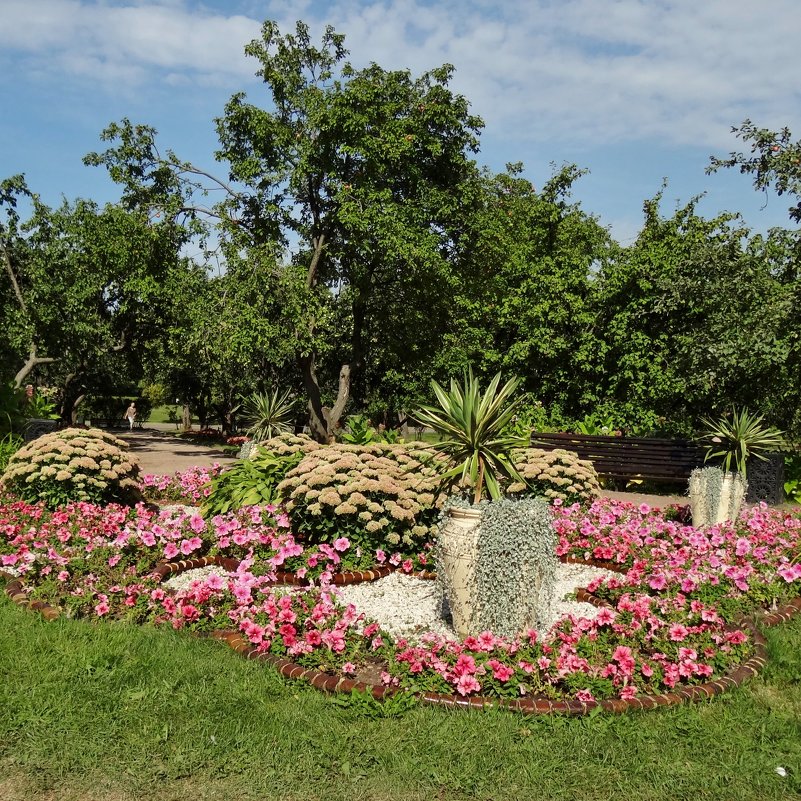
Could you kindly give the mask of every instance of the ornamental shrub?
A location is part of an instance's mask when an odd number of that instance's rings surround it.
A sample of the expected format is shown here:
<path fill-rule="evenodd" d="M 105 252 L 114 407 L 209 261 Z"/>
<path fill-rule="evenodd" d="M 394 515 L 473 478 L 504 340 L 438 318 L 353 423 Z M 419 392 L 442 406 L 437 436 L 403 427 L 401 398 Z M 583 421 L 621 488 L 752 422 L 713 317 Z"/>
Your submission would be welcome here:
<path fill-rule="evenodd" d="M 127 453 L 128 445 L 122 440 L 101 430 L 69 428 L 45 435 L 29 443 L 14 454 L 10 459 L 0 481 L 0 489 L 30 502 L 43 501 L 48 508 L 54 508 L 76 501 L 133 504 L 141 499 L 139 491 L 139 467 L 134 458 Z"/>
<path fill-rule="evenodd" d="M 554 499 L 558 498 L 569 504 L 589 501 L 601 494 L 597 474 L 591 462 L 580 459 L 576 453 L 561 449 L 550 451 L 532 448 L 529 448 L 513 452 L 515 466 L 528 485 L 518 482 L 511 483 L 506 490 L 509 495 L 531 495 Z"/>
<path fill-rule="evenodd" d="M 371 550 L 386 547 L 394 551 L 400 547 L 418 545 L 432 536 L 436 526 L 441 498 L 437 493 L 440 471 L 437 464 L 442 459 L 419 443 L 401 444 L 373 443 L 364 446 L 340 444 L 312 448 L 278 486 L 277 491 L 286 501 L 286 507 L 295 530 L 312 543 L 329 542 L 345 536 L 356 546 Z"/>
<path fill-rule="evenodd" d="M 295 454 L 299 452 L 307 453 L 325 447 L 311 438 L 304 434 L 283 433 L 259 443 L 262 449 L 277 456 L 286 456 Z M 254 446 L 249 457 L 253 460 L 258 455 Z"/>

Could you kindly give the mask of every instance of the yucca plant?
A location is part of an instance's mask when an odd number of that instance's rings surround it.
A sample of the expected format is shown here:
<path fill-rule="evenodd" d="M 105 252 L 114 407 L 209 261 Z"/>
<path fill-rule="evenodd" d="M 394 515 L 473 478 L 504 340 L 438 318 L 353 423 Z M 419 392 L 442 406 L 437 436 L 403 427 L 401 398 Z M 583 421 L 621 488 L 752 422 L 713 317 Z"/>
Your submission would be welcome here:
<path fill-rule="evenodd" d="M 722 457 L 722 467 L 724 471 L 729 472 L 733 463 L 737 471 L 746 479 L 747 462 L 752 456 L 765 461 L 764 451 L 780 449 L 784 444 L 783 432 L 774 427 L 763 424 L 763 415 L 751 414 L 747 408 L 740 410 L 732 408 L 731 420 L 723 416 L 716 422 L 709 419 L 702 420 L 708 430 L 698 440 L 708 445 L 704 460 Z"/>
<path fill-rule="evenodd" d="M 503 433 L 517 412 L 523 398 L 511 399 L 521 382 L 518 378 L 512 378 L 501 387 L 501 373 L 496 374 L 484 393 L 471 369 L 465 375 L 462 385 L 452 378 L 448 392 L 432 379 L 431 386 L 440 406 L 424 406 L 412 415 L 420 425 L 431 428 L 444 439 L 432 447 L 448 456 L 452 467 L 442 475 L 443 483 L 449 486 L 456 484 L 472 489 L 473 503 L 478 503 L 486 491 L 494 501 L 502 497 L 501 479 L 506 478 L 525 484 L 525 480 L 516 469 L 511 459 L 511 450 L 527 446 L 527 439 Z"/>
<path fill-rule="evenodd" d="M 283 433 L 292 432 L 294 426 L 295 412 L 295 400 L 291 397 L 289 389 L 281 393 L 277 389 L 270 393 L 254 393 L 244 399 L 241 413 L 243 420 L 248 427 L 245 432 L 256 442 L 264 441 Z"/>

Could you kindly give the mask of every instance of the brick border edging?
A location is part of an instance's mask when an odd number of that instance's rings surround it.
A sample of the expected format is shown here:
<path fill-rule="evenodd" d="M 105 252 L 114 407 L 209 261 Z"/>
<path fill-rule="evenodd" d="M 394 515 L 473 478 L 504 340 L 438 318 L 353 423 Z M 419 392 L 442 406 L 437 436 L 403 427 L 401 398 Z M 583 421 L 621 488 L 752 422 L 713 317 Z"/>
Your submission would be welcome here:
<path fill-rule="evenodd" d="M 230 557 L 214 556 L 207 556 L 173 562 L 161 562 L 150 575 L 155 575 L 159 582 L 163 581 L 167 576 L 194 569 L 215 565 L 232 572 L 236 570 L 241 560 Z M 387 565 L 364 571 L 345 571 L 333 574 L 332 584 L 342 586 L 374 581 L 400 571 L 396 567 Z M 276 577 L 275 584 L 293 586 L 314 586 L 310 580 L 298 578 L 293 572 L 285 571 L 276 571 Z M 432 581 L 436 576 L 435 572 L 422 570 L 409 573 L 402 573 L 409 576 Z"/>
<path fill-rule="evenodd" d="M 466 709 L 500 708 L 525 714 L 561 714 L 571 716 L 587 714 L 598 707 L 605 711 L 617 714 L 633 710 L 644 710 L 709 699 L 740 685 L 758 674 L 767 662 L 767 641 L 752 619 L 743 619 L 736 627 L 748 629 L 754 644 L 754 653 L 749 659 L 719 679 L 661 694 L 640 696 L 630 700 L 616 699 L 588 702 L 574 700 L 556 701 L 544 698 L 505 699 L 482 696 L 460 697 L 456 695 L 431 692 L 416 693 L 418 699 L 424 704 Z M 246 658 L 266 662 L 286 678 L 305 681 L 315 688 L 327 693 L 360 691 L 368 693 L 379 700 L 398 691 L 388 687 L 361 682 L 303 667 L 286 658 L 259 651 L 251 646 L 237 631 L 217 631 L 211 633 L 211 637 L 225 642 L 235 651 Z M 14 603 L 40 613 L 47 621 L 60 617 L 62 611 L 42 601 L 31 601 L 23 591 L 20 579 L 0 570 L 0 579 L 9 579 L 4 590 Z M 204 557 L 198 559 L 160 565 L 154 573 L 164 576 L 198 567 L 237 561 L 218 557 Z M 769 627 L 789 620 L 801 612 L 801 597 L 797 597 L 780 609 L 757 619 L 764 626 Z M 601 605 L 607 604 L 580 587 L 584 601 Z"/>
<path fill-rule="evenodd" d="M 746 620 L 741 627 L 749 629 L 754 643 L 754 654 L 744 663 L 717 680 L 679 689 L 669 693 L 639 696 L 631 700 L 615 699 L 591 702 L 573 700 L 557 701 L 539 697 L 512 700 L 482 696 L 460 697 L 454 694 L 427 692 L 416 693 L 417 698 L 424 704 L 466 709 L 499 708 L 524 714 L 559 714 L 573 716 L 586 714 L 598 707 L 607 712 L 618 714 L 633 710 L 644 710 L 709 699 L 740 685 L 759 673 L 767 662 L 767 646 L 765 637 Z M 394 688 L 362 682 L 304 667 L 286 658 L 265 652 L 261 652 L 235 631 L 212 632 L 212 637 L 228 644 L 233 650 L 246 658 L 267 663 L 288 679 L 305 681 L 318 690 L 328 693 L 357 691 L 367 693 L 380 700 L 397 692 Z"/>

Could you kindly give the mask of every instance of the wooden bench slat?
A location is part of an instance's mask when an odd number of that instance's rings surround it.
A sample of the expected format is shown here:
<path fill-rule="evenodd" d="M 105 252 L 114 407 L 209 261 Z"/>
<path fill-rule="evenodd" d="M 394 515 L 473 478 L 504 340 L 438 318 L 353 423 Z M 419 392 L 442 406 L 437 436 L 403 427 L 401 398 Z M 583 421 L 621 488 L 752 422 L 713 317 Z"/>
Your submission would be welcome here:
<path fill-rule="evenodd" d="M 591 461 L 598 475 L 616 478 L 645 478 L 655 480 L 686 480 L 694 468 L 703 465 L 705 449 L 688 440 L 653 439 L 592 435 L 581 435 L 561 433 L 543 433 L 533 432 L 531 436 L 531 447 L 547 450 L 563 449 L 577 453 L 580 458 Z"/>

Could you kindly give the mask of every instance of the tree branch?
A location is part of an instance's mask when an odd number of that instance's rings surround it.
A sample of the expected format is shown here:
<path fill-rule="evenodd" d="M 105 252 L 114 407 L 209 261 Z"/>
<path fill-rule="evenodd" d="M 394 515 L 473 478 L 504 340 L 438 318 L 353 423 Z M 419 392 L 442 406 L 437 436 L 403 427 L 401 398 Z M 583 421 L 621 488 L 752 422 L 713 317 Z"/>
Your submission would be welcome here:
<path fill-rule="evenodd" d="M 21 387 L 24 380 L 33 369 L 40 364 L 56 362 L 58 359 L 51 357 L 38 357 L 36 354 L 36 345 L 32 342 L 30 349 L 28 358 L 22 368 L 19 370 L 14 379 L 14 384 L 16 388 Z"/>

